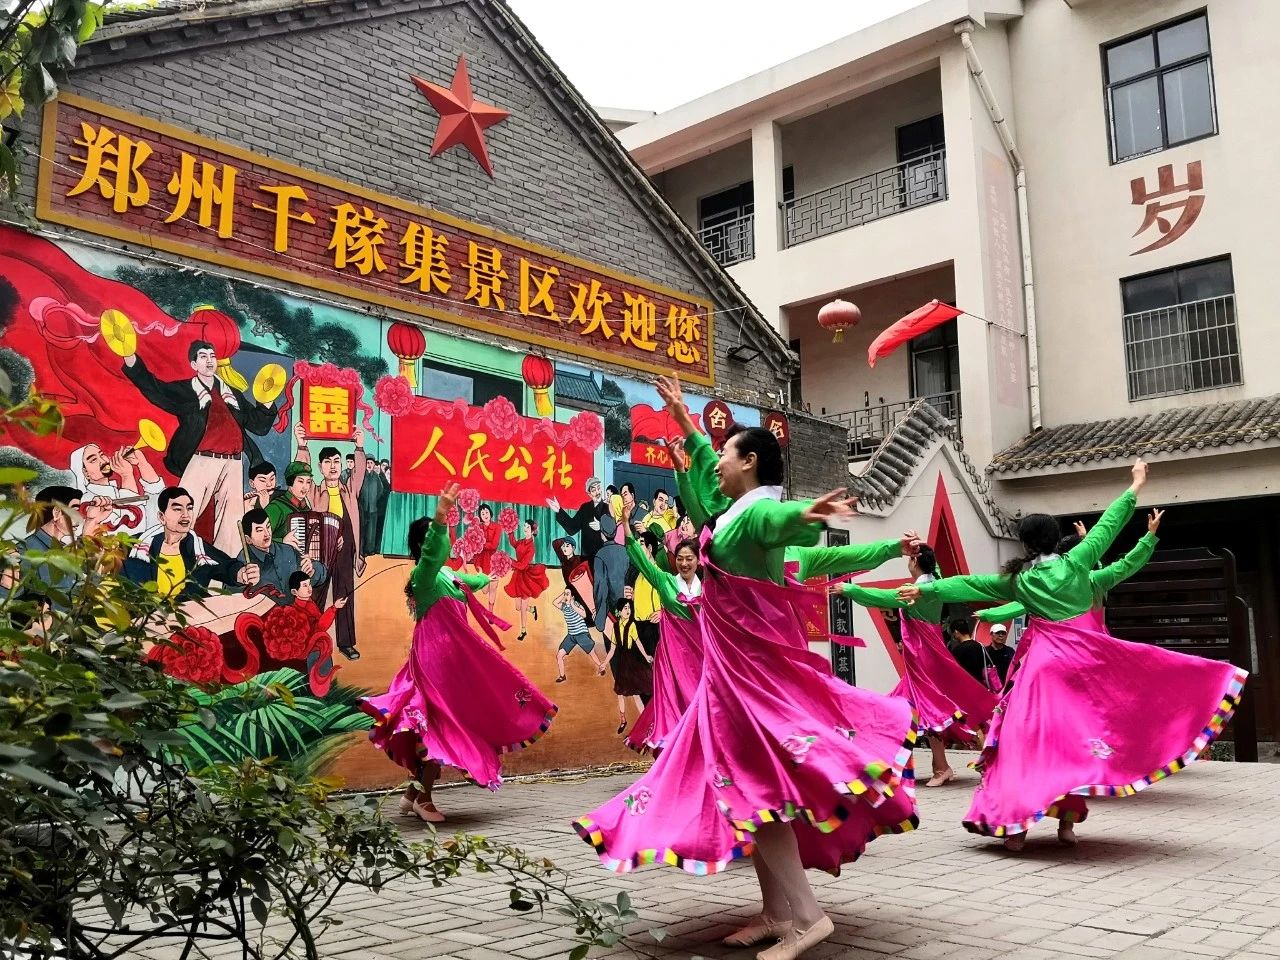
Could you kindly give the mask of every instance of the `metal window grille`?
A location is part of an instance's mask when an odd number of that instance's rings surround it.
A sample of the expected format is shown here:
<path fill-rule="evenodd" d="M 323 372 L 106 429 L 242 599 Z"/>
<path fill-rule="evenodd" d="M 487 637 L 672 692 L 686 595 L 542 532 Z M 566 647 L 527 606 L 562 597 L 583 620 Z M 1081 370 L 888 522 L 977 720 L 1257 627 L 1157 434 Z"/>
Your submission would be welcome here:
<path fill-rule="evenodd" d="M 720 265 L 725 267 L 754 258 L 754 212 L 731 219 L 705 225 L 699 231 L 699 239 Z"/>
<path fill-rule="evenodd" d="M 897 427 L 920 399 L 924 399 L 952 424 L 958 438 L 961 434 L 961 411 L 959 390 L 862 408 L 846 412 L 827 414 L 827 418 L 846 426 L 848 431 L 849 459 L 853 462 L 868 459 L 881 444 L 886 436 Z"/>
<path fill-rule="evenodd" d="M 1235 297 L 1231 294 L 1125 315 L 1123 319 L 1124 341 L 1129 397 L 1131 401 L 1217 388 L 1241 383 L 1242 377 L 1236 320 Z"/>
<path fill-rule="evenodd" d="M 945 147 L 879 171 L 787 201 L 783 204 L 785 241 L 788 247 L 857 226 L 947 198 Z"/>

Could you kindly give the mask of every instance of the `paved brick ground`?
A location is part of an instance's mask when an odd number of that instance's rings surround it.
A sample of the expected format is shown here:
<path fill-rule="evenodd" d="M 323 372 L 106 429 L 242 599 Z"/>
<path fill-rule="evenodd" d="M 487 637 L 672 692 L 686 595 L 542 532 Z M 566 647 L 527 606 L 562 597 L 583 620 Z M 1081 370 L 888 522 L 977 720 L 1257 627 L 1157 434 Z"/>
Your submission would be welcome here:
<path fill-rule="evenodd" d="M 1135 798 L 1096 802 L 1074 851 L 1057 846 L 1051 826 L 1037 828 L 1022 856 L 1006 855 L 997 842 L 969 835 L 958 825 L 977 777 L 967 770 L 948 788 L 921 791 L 922 828 L 912 834 L 880 838 L 840 879 L 811 874 L 838 929 L 832 941 L 808 955 L 813 960 L 852 958 L 1057 960 L 1114 957 L 1136 960 L 1176 957 L 1249 959 L 1280 956 L 1280 824 L 1274 814 L 1280 793 L 1280 766 L 1202 762 Z M 631 778 L 617 776 L 568 782 L 512 783 L 495 796 L 472 788 L 447 789 L 438 798 L 455 829 L 481 833 L 550 857 L 574 873 L 577 893 L 605 899 L 627 890 L 642 917 L 634 942 L 646 955 L 668 958 L 754 957 L 754 952 L 721 949 L 717 939 L 754 909 L 752 872 L 748 864 L 715 877 L 699 878 L 662 866 L 619 877 L 600 867 L 593 851 L 570 830 L 568 822 L 626 786 Z M 378 897 L 349 896 L 337 906 L 345 923 L 322 940 L 325 957 L 373 960 L 541 958 L 562 955 L 572 946 L 556 919 L 536 920 L 510 913 L 503 890 L 470 877 L 441 890 L 402 884 Z M 663 927 L 668 935 L 659 946 L 646 931 Z M 928 758 L 918 754 L 917 765 L 927 769 Z M 408 834 L 426 829 L 409 823 Z"/>

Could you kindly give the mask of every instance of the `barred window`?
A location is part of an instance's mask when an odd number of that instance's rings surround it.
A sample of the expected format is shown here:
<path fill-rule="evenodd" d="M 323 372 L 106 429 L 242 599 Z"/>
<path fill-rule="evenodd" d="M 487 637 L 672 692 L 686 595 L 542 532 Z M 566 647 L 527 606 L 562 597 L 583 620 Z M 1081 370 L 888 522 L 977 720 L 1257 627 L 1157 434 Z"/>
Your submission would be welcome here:
<path fill-rule="evenodd" d="M 1122 280 L 1124 344 L 1129 397 L 1131 401 L 1217 388 L 1242 382 L 1236 318 L 1231 258 L 1227 257 Z"/>

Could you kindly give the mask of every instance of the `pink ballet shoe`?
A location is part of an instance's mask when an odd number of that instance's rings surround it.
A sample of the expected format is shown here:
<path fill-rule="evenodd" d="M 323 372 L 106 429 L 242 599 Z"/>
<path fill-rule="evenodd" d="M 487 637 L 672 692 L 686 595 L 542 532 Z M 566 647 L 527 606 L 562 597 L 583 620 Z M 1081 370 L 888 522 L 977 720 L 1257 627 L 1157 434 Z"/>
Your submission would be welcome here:
<path fill-rule="evenodd" d="M 952 781 L 954 777 L 954 771 L 950 768 L 940 772 L 934 772 L 930 780 L 926 782 L 925 786 L 933 788 L 942 786 Z"/>
<path fill-rule="evenodd" d="M 406 817 L 410 817 L 414 815 L 413 807 L 415 801 L 409 797 L 403 795 L 399 798 L 398 809 L 400 815 Z"/>
<path fill-rule="evenodd" d="M 1058 841 L 1061 845 L 1069 847 L 1074 847 L 1078 845 L 1078 839 L 1074 833 L 1073 824 L 1069 822 L 1063 822 L 1058 826 L 1057 837 Z"/>
<path fill-rule="evenodd" d="M 769 921 L 762 916 L 758 916 L 751 919 L 747 925 L 723 938 L 722 944 L 731 947 L 747 947 L 771 940 L 778 940 L 790 933 L 792 929 L 791 921 Z"/>
<path fill-rule="evenodd" d="M 830 918 L 825 916 L 805 931 L 793 929 L 776 945 L 757 954 L 757 960 L 796 960 L 810 949 L 832 936 L 835 931 L 834 925 Z"/>
<path fill-rule="evenodd" d="M 1025 846 L 1026 840 L 1026 833 L 1020 833 L 1006 837 L 1004 844 L 1004 848 L 1009 851 L 1015 853 L 1022 852 Z"/>
<path fill-rule="evenodd" d="M 412 808 L 414 813 L 423 821 L 432 824 L 437 824 L 445 822 L 446 818 L 433 804 L 414 801 Z"/>

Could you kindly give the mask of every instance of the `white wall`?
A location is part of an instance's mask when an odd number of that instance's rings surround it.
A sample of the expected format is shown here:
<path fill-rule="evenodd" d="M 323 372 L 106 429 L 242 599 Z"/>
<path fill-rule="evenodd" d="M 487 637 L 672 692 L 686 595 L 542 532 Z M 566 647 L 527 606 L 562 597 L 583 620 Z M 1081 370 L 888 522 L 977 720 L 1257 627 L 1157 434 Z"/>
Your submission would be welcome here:
<path fill-rule="evenodd" d="M 753 179 L 751 142 L 747 140 L 659 174 L 654 180 L 662 194 L 686 223 L 696 231 L 698 227 L 698 199 Z"/>
<path fill-rule="evenodd" d="M 1158 410 L 1280 393 L 1280 369 L 1273 346 L 1280 327 L 1275 305 L 1280 294 L 1280 274 L 1275 265 L 1275 224 L 1280 221 L 1280 190 L 1275 189 L 1275 131 L 1280 128 L 1280 103 L 1273 94 L 1280 76 L 1274 41 L 1280 26 L 1280 4 L 1267 0 L 1133 0 L 1122 3 L 1093 3 L 1072 9 L 1057 0 L 1034 0 L 1011 30 L 1011 48 L 1018 93 L 1015 115 L 1031 175 L 1031 208 L 1039 314 L 1045 425 L 1147 414 Z M 1240 387 L 1131 403 L 1127 400 L 1119 279 L 1225 254 L 1232 255 L 1244 380 Z M 1110 41 L 1207 6 L 1219 131 L 1214 137 L 1114 165 L 1110 163 L 1100 49 Z M 1141 207 L 1131 205 L 1130 180 L 1142 176 L 1152 188 L 1160 165 L 1171 164 L 1182 183 L 1188 161 L 1202 162 L 1206 200 L 1202 214 L 1186 235 L 1164 249 L 1137 256 L 1130 255 L 1159 234 L 1132 237 L 1144 218 Z"/>
<path fill-rule="evenodd" d="M 803 398 L 816 414 L 848 411 L 864 407 L 864 392 L 870 393 L 870 404 L 891 403 L 910 398 L 909 350 L 905 345 L 870 369 L 866 359 L 868 346 L 888 325 L 932 299 L 947 300 L 954 298 L 954 282 L 950 266 L 848 292 L 833 292 L 829 297 L 786 309 L 788 336 L 801 341 L 800 355 Z M 839 296 L 856 304 L 862 311 L 861 323 L 846 331 L 843 344 L 832 343 L 832 333 L 817 325 L 817 314 L 822 305 Z"/>
<path fill-rule="evenodd" d="M 784 126 L 782 152 L 784 165 L 794 166 L 796 195 L 801 196 L 870 173 L 890 167 L 897 163 L 896 128 L 943 112 L 939 72 L 936 67 L 921 74 Z"/>

